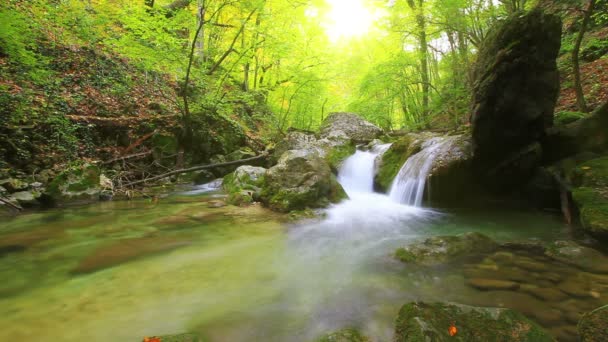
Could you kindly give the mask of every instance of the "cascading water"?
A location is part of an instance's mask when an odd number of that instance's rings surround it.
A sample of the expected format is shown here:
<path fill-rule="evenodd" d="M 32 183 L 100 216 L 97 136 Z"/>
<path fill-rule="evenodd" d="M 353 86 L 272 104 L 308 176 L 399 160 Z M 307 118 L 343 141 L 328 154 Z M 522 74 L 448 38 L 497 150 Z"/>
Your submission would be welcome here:
<path fill-rule="evenodd" d="M 420 207 L 424 196 L 425 183 L 433 165 L 435 158 L 450 146 L 451 138 L 438 137 L 430 139 L 423 144 L 421 151 L 412 156 L 406 161 L 393 181 L 390 189 L 389 196 L 394 201 L 404 204 Z"/>
<path fill-rule="evenodd" d="M 363 193 L 373 193 L 373 185 L 375 161 L 379 154 L 387 150 L 390 144 L 383 144 L 375 147 L 369 151 L 365 151 L 357 150 L 355 154 L 348 158 L 341 167 L 340 172 L 338 176 L 338 180 L 350 197 Z"/>

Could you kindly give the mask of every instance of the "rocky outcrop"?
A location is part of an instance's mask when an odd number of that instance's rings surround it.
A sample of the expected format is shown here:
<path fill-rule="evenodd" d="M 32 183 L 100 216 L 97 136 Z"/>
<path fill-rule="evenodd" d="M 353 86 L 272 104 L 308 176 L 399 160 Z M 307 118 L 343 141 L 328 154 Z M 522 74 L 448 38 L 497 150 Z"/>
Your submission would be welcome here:
<path fill-rule="evenodd" d="M 476 65 L 472 114 L 472 129 L 474 160 L 480 179 L 487 187 L 500 191 L 507 191 L 526 182 L 542 160 L 540 142 L 544 138 L 546 129 L 552 126 L 553 112 L 559 89 L 559 76 L 556 63 L 556 58 L 560 47 L 561 23 L 559 17 L 543 13 L 539 8 L 525 14 L 519 13 L 513 14 L 500 25 L 491 31 L 480 48 Z"/>
<path fill-rule="evenodd" d="M 264 180 L 264 176 L 268 170 L 264 168 L 245 165 L 239 167 L 232 173 L 224 177 L 222 184 L 223 189 L 229 194 L 228 201 L 229 202 L 236 205 L 247 204 L 259 199 Z"/>
<path fill-rule="evenodd" d="M 394 342 L 422 342 L 431 341 L 435 342 L 450 341 L 484 342 L 489 341 L 526 341 L 531 342 L 554 341 L 552 337 L 536 324 L 521 314 L 511 309 L 499 308 L 482 308 L 450 303 L 432 303 L 417 302 L 405 304 L 400 310 L 396 322 Z M 452 323 L 456 329 L 455 335 L 451 336 L 449 332 Z"/>
<path fill-rule="evenodd" d="M 315 150 L 289 150 L 283 154 L 276 165 L 268 170 L 264 178 L 264 183 L 261 195 L 262 201 L 273 210 L 284 212 L 309 208 L 323 207 L 331 203 L 336 203 L 347 196 L 333 174 L 327 162 Z"/>
<path fill-rule="evenodd" d="M 603 306 L 583 315 L 578 324 L 578 333 L 582 342 L 598 342 L 605 341 L 608 334 L 608 306 Z"/>
<path fill-rule="evenodd" d="M 498 249 L 499 245 L 488 237 L 482 234 L 473 232 L 455 236 L 437 236 L 428 238 L 421 243 L 414 244 L 398 249 L 395 253 L 395 257 L 402 262 L 430 266 L 455 261 L 462 258 L 489 253 Z"/>
<path fill-rule="evenodd" d="M 382 134 L 382 130 L 373 124 L 363 119 L 356 114 L 350 113 L 331 113 L 324 121 L 320 129 L 320 134 L 321 138 L 331 138 L 342 134 L 356 143 L 369 142 L 378 137 Z"/>

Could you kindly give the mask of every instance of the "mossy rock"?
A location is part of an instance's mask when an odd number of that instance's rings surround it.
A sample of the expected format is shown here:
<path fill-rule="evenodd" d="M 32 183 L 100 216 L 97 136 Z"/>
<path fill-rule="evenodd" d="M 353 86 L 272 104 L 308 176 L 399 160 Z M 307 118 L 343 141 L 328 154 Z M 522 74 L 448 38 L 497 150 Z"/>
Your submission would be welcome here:
<path fill-rule="evenodd" d="M 401 308 L 396 321 L 394 342 L 425 342 L 429 341 L 438 342 L 446 341 L 481 342 L 491 341 L 496 342 L 502 341 L 507 342 L 523 341 L 534 342 L 555 341 L 552 337 L 539 326 L 521 314 L 510 309 L 500 308 L 482 308 L 450 303 L 434 303 L 415 302 L 406 304 Z M 457 330 L 455 336 L 450 336 L 449 329 L 453 323 Z"/>
<path fill-rule="evenodd" d="M 579 322 L 577 327 L 581 341 L 584 342 L 597 342 L 606 341 L 606 337 L 608 336 L 608 306 L 603 306 L 583 315 Z"/>
<path fill-rule="evenodd" d="M 337 146 L 329 150 L 325 157 L 325 159 L 328 163 L 333 172 L 337 174 L 342 164 L 345 160 L 356 152 L 356 146 L 352 143 L 347 143 L 349 144 L 341 145 Z"/>
<path fill-rule="evenodd" d="M 596 237 L 604 240 L 608 239 L 608 157 L 602 157 L 579 164 L 569 175 L 569 179 L 572 185 L 576 187 L 572 189 L 572 196 L 574 203 L 578 209 L 581 223 L 585 230 Z"/>
<path fill-rule="evenodd" d="M 91 164 L 86 164 L 69 168 L 61 173 L 51 181 L 47 189 L 47 193 L 55 204 L 76 204 L 93 202 L 98 200 L 101 192 L 100 179 L 101 171 L 99 167 Z"/>
<path fill-rule="evenodd" d="M 422 242 L 410 245 L 396 250 L 394 254 L 395 258 L 405 263 L 411 263 L 420 265 L 431 266 L 450 262 L 464 258 L 485 254 L 495 251 L 499 246 L 496 242 L 481 233 L 472 232 L 454 236 L 437 236 L 428 238 Z"/>
<path fill-rule="evenodd" d="M 332 173 L 328 163 L 314 151 L 306 150 L 289 150 L 283 154 L 277 165 L 269 169 L 265 176 L 261 194 L 261 198 L 265 204 L 273 210 L 281 212 L 288 212 L 294 210 L 302 210 L 308 208 L 320 208 L 339 201 L 345 198 L 346 194 Z"/>
<path fill-rule="evenodd" d="M 413 134 L 409 134 L 394 142 L 391 146 L 382 156 L 379 168 L 374 180 L 375 186 L 376 189 L 384 192 L 388 191 L 394 179 L 403 165 L 410 156 L 420 151 L 422 142 L 420 138 Z"/>
<path fill-rule="evenodd" d="M 229 194 L 228 203 L 236 205 L 249 204 L 259 199 L 262 187 L 264 183 L 264 176 L 267 170 L 264 168 L 245 165 L 239 167 L 232 173 L 225 176 L 222 183 L 222 188 Z"/>
<path fill-rule="evenodd" d="M 588 115 L 582 112 L 564 111 L 562 111 L 560 112 L 555 113 L 554 118 L 554 124 L 557 126 L 561 126 L 569 124 L 585 117 Z"/>
<path fill-rule="evenodd" d="M 357 329 L 351 328 L 346 328 L 339 331 L 325 335 L 314 341 L 317 342 L 370 342 L 370 339 L 362 335 Z"/>

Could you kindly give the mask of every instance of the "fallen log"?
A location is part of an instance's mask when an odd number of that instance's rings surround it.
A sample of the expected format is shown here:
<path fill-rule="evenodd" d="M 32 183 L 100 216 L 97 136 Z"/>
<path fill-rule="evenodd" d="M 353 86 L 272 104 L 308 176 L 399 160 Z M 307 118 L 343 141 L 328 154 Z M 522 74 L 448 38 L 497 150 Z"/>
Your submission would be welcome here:
<path fill-rule="evenodd" d="M 257 156 L 239 160 L 234 161 L 211 164 L 192 167 L 189 168 L 176 170 L 156 176 L 149 178 L 136 181 L 129 183 L 123 185 L 123 187 L 130 187 L 147 182 L 151 182 L 172 176 L 178 174 L 190 172 L 219 167 L 241 164 L 262 159 L 268 156 L 268 153 L 265 152 Z"/>
<path fill-rule="evenodd" d="M 110 160 L 102 162 L 103 166 L 104 165 L 110 164 L 115 162 L 129 159 L 138 158 L 144 157 L 150 155 L 152 152 L 152 150 L 151 150 L 143 152 L 120 157 L 114 158 Z"/>
<path fill-rule="evenodd" d="M 22 211 L 23 209 L 23 208 L 9 201 L 9 200 L 2 197 L 0 197 L 0 202 L 5 204 L 14 209 L 18 211 Z"/>

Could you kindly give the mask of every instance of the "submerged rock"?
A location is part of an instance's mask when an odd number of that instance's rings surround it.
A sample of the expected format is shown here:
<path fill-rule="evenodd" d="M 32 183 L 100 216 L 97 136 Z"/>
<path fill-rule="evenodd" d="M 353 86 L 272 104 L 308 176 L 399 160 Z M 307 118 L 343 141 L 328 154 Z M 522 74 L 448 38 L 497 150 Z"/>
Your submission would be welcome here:
<path fill-rule="evenodd" d="M 588 313 L 584 314 L 578 324 L 578 332 L 582 342 L 598 342 L 605 341 L 608 334 L 608 306 L 603 306 Z"/>
<path fill-rule="evenodd" d="M 371 340 L 361 334 L 358 330 L 351 328 L 347 328 L 336 332 L 325 335 L 314 341 L 317 342 L 370 342 Z"/>
<path fill-rule="evenodd" d="M 474 95 L 472 113 L 472 130 L 474 154 L 478 172 L 487 187 L 499 190 L 511 190 L 512 185 L 521 185 L 529 178 L 540 161 L 540 157 L 536 157 L 538 142 L 544 137 L 546 129 L 552 126 L 553 113 L 559 90 L 559 74 L 557 69 L 556 58 L 560 47 L 561 31 L 561 19 L 557 16 L 543 13 L 539 8 L 526 13 L 515 13 L 505 20 L 502 24 L 490 31 L 480 48 L 475 73 Z"/>
<path fill-rule="evenodd" d="M 284 153 L 276 165 L 268 170 L 265 176 L 261 197 L 264 203 L 272 209 L 283 212 L 308 208 L 324 207 L 331 202 L 334 203 L 346 198 L 346 194 L 336 179 L 326 161 L 317 153 L 305 150 L 291 150 Z"/>
<path fill-rule="evenodd" d="M 521 314 L 511 309 L 497 308 L 482 308 L 450 303 L 431 303 L 418 302 L 405 304 L 401 309 L 397 318 L 394 341 L 405 342 L 422 342 L 431 341 L 435 342 L 448 341 L 484 342 L 491 341 L 527 341 L 531 342 L 554 341 L 552 337 L 536 324 Z M 448 329 L 452 323 L 458 331 L 454 336 L 450 336 Z"/>
<path fill-rule="evenodd" d="M 563 263 L 575 266 L 588 271 L 595 272 L 608 273 L 608 258 L 600 252 L 596 250 L 576 243 L 572 241 L 557 241 L 549 244 L 546 248 L 545 254 L 550 257 Z"/>
<path fill-rule="evenodd" d="M 488 237 L 479 233 L 473 232 L 455 236 L 439 236 L 431 237 L 419 243 L 397 249 L 395 253 L 395 257 L 402 262 L 423 265 L 436 265 L 452 261 L 454 259 L 489 253 L 496 250 L 499 246 L 498 244 Z"/>
<path fill-rule="evenodd" d="M 337 132 L 341 132 L 350 139 L 356 143 L 369 142 L 378 137 L 382 134 L 382 130 L 373 124 L 365 120 L 356 114 L 350 113 L 331 113 L 324 121 L 321 126 L 320 133 L 321 138 L 335 137 Z"/>

